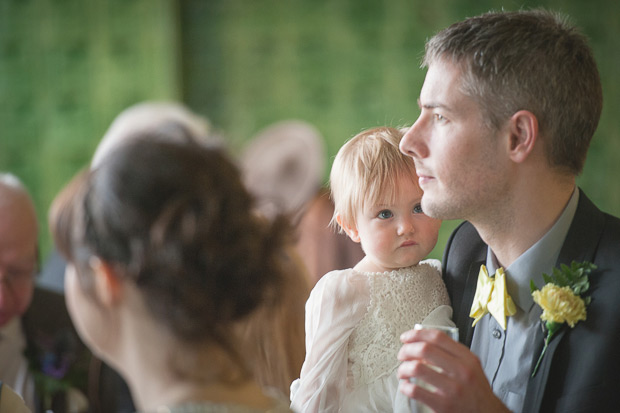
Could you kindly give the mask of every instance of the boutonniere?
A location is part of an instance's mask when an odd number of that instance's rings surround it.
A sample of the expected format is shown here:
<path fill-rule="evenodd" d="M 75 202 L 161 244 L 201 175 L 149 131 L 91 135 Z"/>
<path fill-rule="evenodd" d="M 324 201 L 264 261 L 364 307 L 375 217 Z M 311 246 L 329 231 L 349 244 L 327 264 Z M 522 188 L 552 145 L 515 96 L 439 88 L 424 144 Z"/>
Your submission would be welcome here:
<path fill-rule="evenodd" d="M 25 355 L 28 361 L 28 368 L 34 380 L 37 394 L 42 402 L 44 411 L 51 409 L 54 398 L 59 394 L 75 389 L 82 391 L 87 380 L 88 372 L 88 362 L 81 355 L 79 343 L 73 332 L 69 330 L 57 331 L 53 336 L 40 333 L 30 342 L 25 351 Z"/>
<path fill-rule="evenodd" d="M 542 308 L 543 312 L 540 318 L 547 333 L 543 349 L 535 366 L 532 377 L 534 377 L 543 358 L 549 343 L 554 335 L 567 323 L 572 329 L 579 321 L 586 320 L 586 308 L 590 301 L 590 297 L 581 297 L 589 288 L 588 275 L 597 267 L 589 262 L 578 263 L 573 261 L 570 266 L 562 264 L 560 269 L 554 268 L 551 276 L 543 273 L 544 286 L 539 290 L 532 280 L 530 286 L 534 301 Z"/>

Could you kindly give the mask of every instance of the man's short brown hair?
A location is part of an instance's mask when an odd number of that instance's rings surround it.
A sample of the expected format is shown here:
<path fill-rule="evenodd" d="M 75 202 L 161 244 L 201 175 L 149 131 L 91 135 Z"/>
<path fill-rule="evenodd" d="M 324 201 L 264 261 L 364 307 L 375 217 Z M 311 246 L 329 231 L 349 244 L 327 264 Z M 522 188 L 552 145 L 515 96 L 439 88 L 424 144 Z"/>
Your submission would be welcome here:
<path fill-rule="evenodd" d="M 456 64 L 464 74 L 460 90 L 479 104 L 489 127 L 496 130 L 511 116 L 519 110 L 527 110 L 533 113 L 538 121 L 540 135 L 544 142 L 546 155 L 550 165 L 563 171 L 577 175 L 583 168 L 589 144 L 598 124 L 602 108 L 602 89 L 598 70 L 591 50 L 584 35 L 559 14 L 543 10 L 510 12 L 491 12 L 456 23 L 441 31 L 427 42 L 423 66 L 429 66 L 438 60 Z"/>

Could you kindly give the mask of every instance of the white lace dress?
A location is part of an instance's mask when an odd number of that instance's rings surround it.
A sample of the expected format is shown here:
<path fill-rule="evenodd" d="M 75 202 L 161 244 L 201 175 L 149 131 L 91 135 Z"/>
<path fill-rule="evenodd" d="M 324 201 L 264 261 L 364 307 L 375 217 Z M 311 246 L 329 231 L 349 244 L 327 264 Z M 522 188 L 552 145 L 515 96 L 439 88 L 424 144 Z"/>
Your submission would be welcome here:
<path fill-rule="evenodd" d="M 453 326 L 448 295 L 440 273 L 440 263 L 436 260 L 426 260 L 415 266 L 384 273 L 362 273 L 352 269 L 333 271 L 321 278 L 312 291 L 306 305 L 306 358 L 299 378 L 291 386 L 291 407 L 297 412 L 410 412 L 409 401 L 398 390 L 396 371 L 398 366 L 397 353 L 401 346 L 399 338 L 401 333 L 412 328 L 415 323 Z"/>

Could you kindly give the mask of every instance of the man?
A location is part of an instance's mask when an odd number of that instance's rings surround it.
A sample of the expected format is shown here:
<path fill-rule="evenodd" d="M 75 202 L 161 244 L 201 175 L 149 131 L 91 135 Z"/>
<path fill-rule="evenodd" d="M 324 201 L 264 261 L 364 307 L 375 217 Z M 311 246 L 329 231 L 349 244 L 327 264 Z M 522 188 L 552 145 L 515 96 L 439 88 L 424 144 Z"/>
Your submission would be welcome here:
<path fill-rule="evenodd" d="M 35 209 L 29 195 L 17 179 L 11 175 L 4 174 L 0 176 L 0 380 L 23 396 L 30 408 L 34 409 L 34 383 L 29 378 L 27 361 L 22 354 L 26 344 L 21 325 L 21 318 L 28 308 L 32 300 L 34 285 L 34 275 L 37 269 L 37 229 Z"/>
<path fill-rule="evenodd" d="M 50 409 L 57 413 L 73 411 L 110 412 L 123 411 L 120 400 L 127 393 L 121 380 L 112 372 L 91 356 L 79 339 L 71 323 L 62 295 L 35 287 L 35 275 L 38 270 L 38 228 L 34 204 L 26 189 L 14 175 L 0 173 L 0 381 L 11 387 L 23 397 L 28 407 L 34 412 Z M 56 386 L 61 382 L 72 387 L 68 392 L 50 386 Z M 134 408 L 130 401 L 126 401 L 128 411 Z"/>
<path fill-rule="evenodd" d="M 401 150 L 414 159 L 423 191 L 422 207 L 427 214 L 440 219 L 467 219 L 451 236 L 444 255 L 444 279 L 450 294 L 462 345 L 431 329 L 403 333 L 399 373 L 402 392 L 439 412 L 568 411 L 581 412 L 606 411 L 620 404 L 620 311 L 616 308 L 620 290 L 620 220 L 599 211 L 576 185 L 575 178 L 581 172 L 602 108 L 602 92 L 597 67 L 585 38 L 559 16 L 543 11 L 487 13 L 452 25 L 427 41 L 424 63 L 428 70 L 419 100 L 421 115 L 402 140 Z M 545 284 L 541 273 L 552 274 L 552 267 L 586 260 L 598 266 L 589 276 L 587 315 L 572 328 L 565 324 L 554 334 L 534 375 L 547 333 L 541 329 L 541 308 L 534 302 L 530 293 L 530 279 L 539 287 Z M 504 330 L 500 318 L 485 314 L 473 328 L 470 314 L 482 263 L 492 276 L 499 267 L 506 270 L 506 288 L 515 305 Z M 414 377 L 437 387 L 433 393 L 409 381 Z M 424 363 L 440 366 L 442 373 L 431 369 Z"/>

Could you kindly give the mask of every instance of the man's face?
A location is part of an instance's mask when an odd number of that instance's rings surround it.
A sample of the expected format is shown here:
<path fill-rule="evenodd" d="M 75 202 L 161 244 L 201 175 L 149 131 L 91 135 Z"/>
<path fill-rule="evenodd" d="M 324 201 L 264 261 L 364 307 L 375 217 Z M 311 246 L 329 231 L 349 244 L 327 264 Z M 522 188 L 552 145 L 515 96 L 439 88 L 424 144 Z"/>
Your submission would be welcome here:
<path fill-rule="evenodd" d="M 475 101 L 461 92 L 461 74 L 458 67 L 448 62 L 438 61 L 430 65 L 419 99 L 420 116 L 403 137 L 400 145 L 401 151 L 414 159 L 419 179 L 420 186 L 423 190 L 422 207 L 425 213 L 433 217 L 443 219 L 465 219 L 472 220 L 489 212 L 495 203 L 501 202 L 500 196 L 508 186 L 507 173 L 501 168 L 509 166 L 503 146 L 505 140 L 501 139 L 500 132 L 493 132 L 485 125 L 482 112 Z"/>
<path fill-rule="evenodd" d="M 18 202 L 0 206 L 0 327 L 4 326 L 15 317 L 21 316 L 27 309 L 31 302 L 34 285 L 34 278 L 37 268 L 37 233 L 36 222 L 30 205 L 22 205 Z"/>

